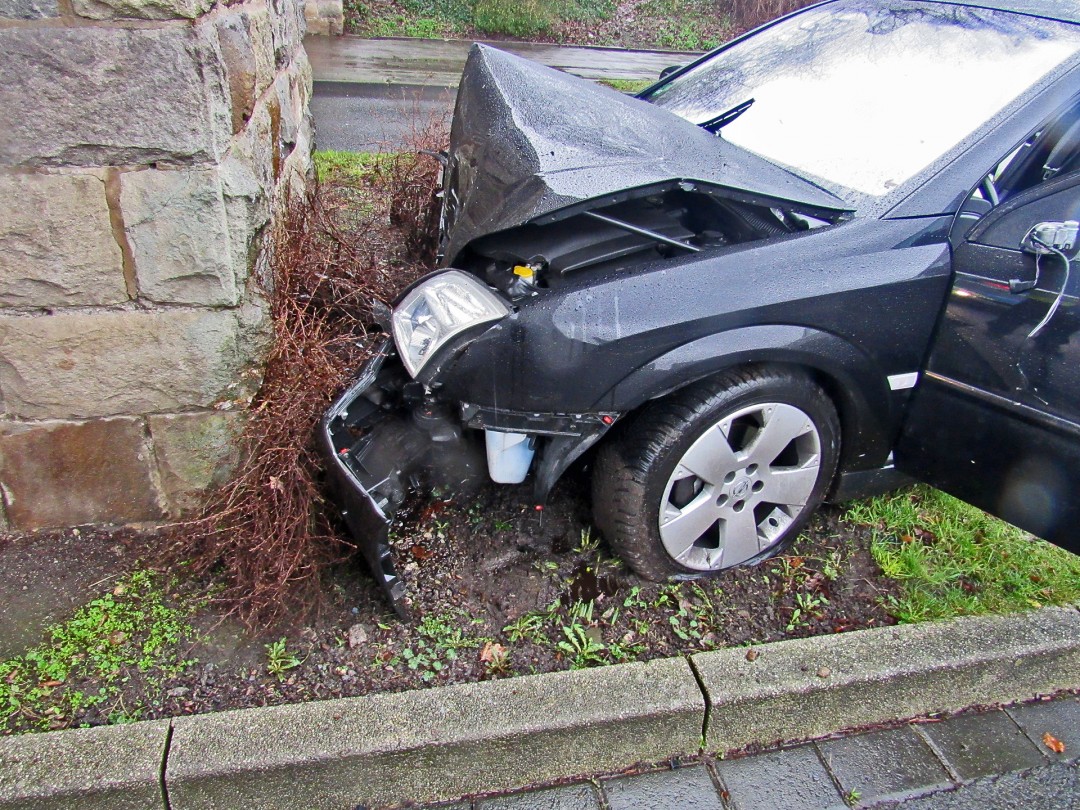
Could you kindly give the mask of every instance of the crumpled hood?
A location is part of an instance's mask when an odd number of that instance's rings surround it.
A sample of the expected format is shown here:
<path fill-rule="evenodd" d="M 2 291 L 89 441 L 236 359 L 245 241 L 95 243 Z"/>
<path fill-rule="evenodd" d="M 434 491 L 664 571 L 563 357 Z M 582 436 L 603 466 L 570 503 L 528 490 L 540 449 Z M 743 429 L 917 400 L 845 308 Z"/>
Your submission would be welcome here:
<path fill-rule="evenodd" d="M 764 201 L 786 201 L 814 213 L 835 214 L 850 209 L 842 200 L 810 182 L 653 105 L 611 89 L 478 43 L 472 47 L 458 90 L 445 183 L 442 255 L 450 262 L 472 239 L 527 223 L 571 205 L 631 189 L 682 181 L 727 188 Z"/>

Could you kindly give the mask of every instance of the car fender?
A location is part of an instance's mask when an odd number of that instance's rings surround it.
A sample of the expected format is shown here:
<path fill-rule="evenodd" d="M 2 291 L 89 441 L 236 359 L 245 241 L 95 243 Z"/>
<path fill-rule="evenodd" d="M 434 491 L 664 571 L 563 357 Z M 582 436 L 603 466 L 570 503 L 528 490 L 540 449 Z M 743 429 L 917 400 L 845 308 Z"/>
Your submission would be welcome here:
<path fill-rule="evenodd" d="M 633 411 L 650 401 L 734 367 L 750 364 L 772 363 L 807 368 L 819 381 L 836 404 L 843 427 L 842 466 L 854 468 L 880 466 L 891 451 L 890 439 L 895 433 L 896 409 L 886 376 L 866 353 L 841 336 L 804 326 L 785 324 L 767 324 L 736 328 L 693 340 L 657 357 L 649 363 L 631 372 L 596 402 L 597 408 L 623 412 Z"/>

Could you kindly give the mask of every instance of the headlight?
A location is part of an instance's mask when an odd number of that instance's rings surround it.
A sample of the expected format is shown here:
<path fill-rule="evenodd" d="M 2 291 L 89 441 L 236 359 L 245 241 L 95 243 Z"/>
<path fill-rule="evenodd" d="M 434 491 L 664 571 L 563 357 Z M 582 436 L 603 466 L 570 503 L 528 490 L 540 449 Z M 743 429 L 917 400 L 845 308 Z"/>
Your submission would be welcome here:
<path fill-rule="evenodd" d="M 451 270 L 424 281 L 409 292 L 393 312 L 392 321 L 395 341 L 402 361 L 413 378 L 437 351 L 456 335 L 473 326 L 505 317 L 510 310 L 499 297 L 473 277 L 460 271 Z"/>

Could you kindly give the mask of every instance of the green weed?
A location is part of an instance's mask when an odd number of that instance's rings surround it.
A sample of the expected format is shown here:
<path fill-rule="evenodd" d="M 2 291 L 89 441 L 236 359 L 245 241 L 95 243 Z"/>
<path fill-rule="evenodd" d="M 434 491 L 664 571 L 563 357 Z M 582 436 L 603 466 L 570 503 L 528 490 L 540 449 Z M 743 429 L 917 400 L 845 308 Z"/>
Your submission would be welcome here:
<path fill-rule="evenodd" d="M 1080 600 L 1080 559 L 935 489 L 919 487 L 853 504 L 844 515 L 846 520 L 872 527 L 871 552 L 886 576 L 899 581 L 903 587 L 901 595 L 890 601 L 889 610 L 902 622 L 914 622 L 958 616 L 1015 611 L 1051 604 L 1071 604 Z"/>
<path fill-rule="evenodd" d="M 46 630 L 46 641 L 15 658 L 0 662 L 0 717 L 10 725 L 17 721 L 39 728 L 59 728 L 74 724 L 85 711 L 95 708 L 112 720 L 127 721 L 139 718 L 143 705 L 125 706 L 121 692 L 134 673 L 155 671 L 150 687 L 160 684 L 160 679 L 175 676 L 195 662 L 180 659 L 176 646 L 193 632 L 188 620 L 202 602 L 191 600 L 175 602 L 169 599 L 160 575 L 149 571 L 135 571 L 120 579 L 110 592 L 79 608 L 71 618 Z M 83 681 L 94 681 L 95 689 L 86 690 L 78 685 Z"/>
<path fill-rule="evenodd" d="M 286 672 L 301 665 L 302 659 L 288 649 L 286 640 L 284 637 L 265 646 L 267 657 L 267 672 L 280 680 L 284 680 Z"/>

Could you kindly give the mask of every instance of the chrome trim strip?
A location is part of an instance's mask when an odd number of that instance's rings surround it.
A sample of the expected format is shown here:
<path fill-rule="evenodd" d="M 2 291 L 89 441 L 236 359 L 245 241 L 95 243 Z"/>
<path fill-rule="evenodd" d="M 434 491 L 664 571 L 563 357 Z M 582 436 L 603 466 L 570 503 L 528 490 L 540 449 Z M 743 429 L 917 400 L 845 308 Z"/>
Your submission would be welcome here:
<path fill-rule="evenodd" d="M 1018 401 L 984 390 L 945 376 L 927 371 L 926 378 L 953 390 L 1014 414 L 1031 422 L 1075 436 L 1080 436 L 1080 425 L 1052 414 L 1037 409 Z"/>

